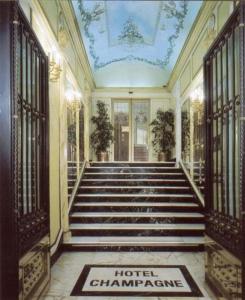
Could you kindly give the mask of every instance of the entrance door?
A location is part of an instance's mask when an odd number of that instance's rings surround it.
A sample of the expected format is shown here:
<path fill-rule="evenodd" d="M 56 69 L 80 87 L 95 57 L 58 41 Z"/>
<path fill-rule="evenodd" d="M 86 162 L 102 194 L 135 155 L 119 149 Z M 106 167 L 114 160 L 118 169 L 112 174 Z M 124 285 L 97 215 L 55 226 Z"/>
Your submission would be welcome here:
<path fill-rule="evenodd" d="M 113 103 L 114 140 L 114 161 L 148 161 L 148 157 L 149 129 L 149 100 L 114 100 Z"/>
<path fill-rule="evenodd" d="M 120 101 L 114 101 L 113 106 L 114 131 L 114 160 L 117 161 L 129 161 L 130 159 L 130 150 L 129 152 L 130 144 L 130 104 L 128 100 L 123 101 L 124 100 Z"/>
<path fill-rule="evenodd" d="M 134 100 L 132 103 L 132 120 L 133 142 L 133 160 L 136 161 L 148 161 L 148 142 L 149 136 L 148 132 L 149 128 L 149 101 L 145 100 L 146 101 L 138 100 Z"/>

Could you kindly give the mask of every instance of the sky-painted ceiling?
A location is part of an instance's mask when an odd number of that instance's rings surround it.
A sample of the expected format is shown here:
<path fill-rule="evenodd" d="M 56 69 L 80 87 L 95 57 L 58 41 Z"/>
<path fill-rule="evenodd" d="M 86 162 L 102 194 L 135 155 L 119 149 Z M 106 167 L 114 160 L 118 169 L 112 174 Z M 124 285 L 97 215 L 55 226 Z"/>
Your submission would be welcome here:
<path fill-rule="evenodd" d="M 203 2 L 201 1 L 137 1 L 133 0 L 129 1 L 108 1 L 72 0 L 80 31 L 97 87 L 158 87 L 167 84 L 168 80 L 193 23 Z"/>

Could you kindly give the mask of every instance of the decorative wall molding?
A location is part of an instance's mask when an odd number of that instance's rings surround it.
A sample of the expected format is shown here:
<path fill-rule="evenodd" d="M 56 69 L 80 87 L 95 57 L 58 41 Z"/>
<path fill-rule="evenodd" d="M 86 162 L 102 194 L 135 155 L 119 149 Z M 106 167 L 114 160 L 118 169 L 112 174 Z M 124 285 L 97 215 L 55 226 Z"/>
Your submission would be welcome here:
<path fill-rule="evenodd" d="M 82 39 L 80 37 L 80 33 L 78 25 L 76 21 L 76 18 L 70 1 L 61 1 L 59 2 L 67 24 L 69 24 L 69 33 L 71 37 L 74 44 L 74 46 L 78 55 L 78 58 L 80 62 L 86 78 L 89 85 L 92 90 L 95 88 L 95 83 L 86 52 Z"/>
<path fill-rule="evenodd" d="M 178 59 L 172 72 L 170 78 L 168 82 L 168 86 L 169 90 L 172 90 L 182 71 L 186 63 L 187 63 L 191 56 L 190 55 L 193 51 L 193 45 L 195 45 L 200 36 L 200 32 L 204 31 L 207 25 L 208 20 L 213 12 L 218 2 L 216 1 L 204 1 L 203 5 L 200 10 L 196 19 L 192 26 L 192 28 L 183 46 Z"/>
<path fill-rule="evenodd" d="M 116 62 L 129 61 L 140 61 L 162 69 L 166 68 L 169 64 L 174 51 L 177 46 L 179 37 L 185 26 L 185 19 L 188 13 L 191 8 L 186 1 L 178 1 L 177 3 L 163 2 L 159 2 L 156 7 L 157 13 L 154 17 L 157 21 L 152 34 L 155 38 L 150 38 L 151 42 L 147 41 L 147 34 L 140 30 L 135 19 L 131 14 L 128 18 L 123 24 L 119 25 L 123 27 L 118 29 L 122 32 L 117 32 L 117 36 L 113 38 L 114 42 L 110 43 L 110 30 L 108 27 L 111 26 L 109 17 L 110 11 L 103 1 L 96 1 L 92 7 L 90 2 L 88 6 L 85 0 L 77 0 L 77 8 L 74 6 L 77 15 L 80 14 L 82 25 L 81 24 L 82 30 L 81 34 L 84 35 L 86 47 L 89 53 L 91 65 L 95 71 Z M 157 46 L 156 34 L 156 30 L 158 33 L 158 38 L 161 35 L 166 38 L 164 42 L 166 45 L 161 52 L 160 56 L 155 55 L 151 57 L 149 49 L 143 53 L 138 53 L 134 50 L 138 47 L 151 46 Z M 105 18 L 107 26 L 108 49 L 110 56 L 103 57 L 98 53 L 99 49 L 99 45 L 100 38 L 104 39 L 107 36 L 100 33 L 104 33 L 105 29 L 101 30 L 101 22 L 104 22 Z M 171 20 L 169 23 L 170 29 L 169 31 L 165 25 L 165 20 Z M 118 7 L 114 8 L 114 13 L 117 14 L 120 7 L 119 5 Z M 110 52 L 111 49 L 116 46 L 117 47 L 116 51 Z M 129 54 L 125 51 L 125 47 L 128 47 Z M 127 9 L 122 13 L 127 14 Z M 148 22 L 145 22 L 145 26 L 147 26 Z M 152 17 L 149 13 L 148 18 Z M 99 24 L 98 28 L 94 27 Z M 148 31 L 151 27 L 147 27 Z"/>

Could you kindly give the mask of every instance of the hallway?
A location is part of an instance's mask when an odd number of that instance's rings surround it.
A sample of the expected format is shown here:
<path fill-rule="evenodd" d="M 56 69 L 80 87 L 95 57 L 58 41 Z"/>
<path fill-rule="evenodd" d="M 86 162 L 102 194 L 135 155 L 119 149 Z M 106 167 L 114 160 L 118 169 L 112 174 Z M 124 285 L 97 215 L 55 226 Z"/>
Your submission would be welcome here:
<path fill-rule="evenodd" d="M 117 0 L 0 0 L 0 262 L 0 300 L 89 300 L 132 299 L 172 300 L 243 300 L 245 296 L 245 55 L 245 0 L 212 1 L 196 0 L 161 1 Z"/>

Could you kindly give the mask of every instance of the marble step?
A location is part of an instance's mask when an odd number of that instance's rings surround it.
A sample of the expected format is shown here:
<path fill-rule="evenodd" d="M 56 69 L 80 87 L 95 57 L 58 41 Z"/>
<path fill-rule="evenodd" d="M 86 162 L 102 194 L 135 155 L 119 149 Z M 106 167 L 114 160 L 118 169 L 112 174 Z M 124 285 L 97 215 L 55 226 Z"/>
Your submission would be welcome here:
<path fill-rule="evenodd" d="M 174 167 L 176 163 L 177 162 L 132 162 L 134 163 L 126 162 L 91 162 L 90 165 L 92 167 Z"/>
<path fill-rule="evenodd" d="M 162 212 L 160 211 L 169 212 L 179 212 L 177 211 L 186 212 L 199 212 L 201 209 L 199 205 L 195 203 L 191 203 L 185 202 L 184 203 L 178 202 L 154 202 L 150 203 L 144 202 L 90 202 L 86 203 L 82 202 L 74 203 L 72 210 L 74 212 L 132 212 Z"/>
<path fill-rule="evenodd" d="M 67 178 L 68 176 L 68 180 L 76 180 L 77 178 L 77 173 L 75 172 L 73 173 L 68 173 Z"/>
<path fill-rule="evenodd" d="M 196 236 L 196 237 L 183 236 L 179 237 L 159 237 L 129 236 L 100 236 L 86 237 L 73 236 L 69 240 L 64 242 L 63 246 L 64 250 L 83 251 L 93 250 L 100 251 L 110 251 L 114 250 L 127 251 L 144 251 L 148 250 L 155 251 L 200 251 L 204 249 L 204 238 Z"/>
<path fill-rule="evenodd" d="M 134 194 L 90 194 L 80 193 L 76 195 L 76 202 L 80 201 L 87 202 L 120 202 L 125 201 L 130 202 L 128 201 L 137 202 L 191 202 L 195 201 L 195 198 L 193 194 L 138 194 L 140 193 Z"/>
<path fill-rule="evenodd" d="M 180 173 L 181 171 L 181 169 L 177 167 L 89 167 L 85 169 L 86 174 L 87 173 Z"/>
<path fill-rule="evenodd" d="M 173 184 L 175 186 L 188 186 L 189 184 L 187 180 L 183 179 L 82 179 L 80 186 L 131 186 L 143 186 L 147 185 L 154 186 L 160 186 Z"/>
<path fill-rule="evenodd" d="M 114 236 L 112 235 L 123 236 L 127 235 L 130 236 L 202 236 L 204 232 L 204 224 L 192 224 L 170 223 L 159 224 L 137 223 L 116 223 L 112 224 L 98 223 L 89 223 L 85 224 L 77 223 L 71 223 L 70 228 L 72 236 L 99 236 L 97 235 L 106 236 Z"/>
<path fill-rule="evenodd" d="M 123 186 L 119 187 L 109 186 L 80 186 L 78 190 L 78 193 L 103 194 L 158 194 L 187 194 L 191 192 L 191 188 L 187 186 L 188 187 L 170 186 L 157 187 L 145 186 Z"/>
<path fill-rule="evenodd" d="M 180 172 L 176 173 L 171 172 L 165 173 L 153 173 L 149 172 L 143 173 L 93 173 L 85 172 L 83 178 L 84 179 L 186 179 L 184 173 Z"/>
<path fill-rule="evenodd" d="M 189 223 L 187 224 L 195 223 L 199 223 L 204 222 L 204 215 L 199 213 L 181 212 L 75 212 L 70 215 L 70 221 L 73 223 L 107 223 L 105 224 L 114 223 L 132 223 L 136 224 L 141 223 L 153 224 L 158 223 L 156 224 L 175 223 Z"/>

